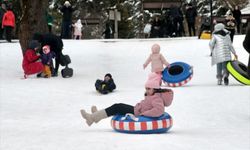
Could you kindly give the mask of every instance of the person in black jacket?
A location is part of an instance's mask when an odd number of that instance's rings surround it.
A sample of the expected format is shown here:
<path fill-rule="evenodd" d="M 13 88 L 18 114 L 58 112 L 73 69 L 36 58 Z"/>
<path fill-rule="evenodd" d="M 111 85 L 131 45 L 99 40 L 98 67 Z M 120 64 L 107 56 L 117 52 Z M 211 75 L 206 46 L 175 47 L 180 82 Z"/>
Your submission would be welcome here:
<path fill-rule="evenodd" d="M 189 3 L 186 8 L 186 18 L 188 25 L 188 27 L 189 35 L 192 36 L 192 32 L 193 32 L 193 36 L 197 35 L 196 34 L 195 26 L 196 22 L 197 12 L 195 8 L 193 7 L 191 3 Z"/>
<path fill-rule="evenodd" d="M 63 54 L 62 53 L 63 46 L 63 42 L 60 37 L 59 37 L 55 35 L 50 33 L 46 34 L 35 33 L 33 36 L 33 40 L 37 40 L 40 44 L 41 42 L 41 47 L 46 46 L 44 45 L 48 45 L 50 46 L 50 50 L 54 52 L 55 54 L 55 68 L 53 72 L 52 70 L 52 76 L 58 76 L 59 63 L 60 65 L 61 63 L 61 59 Z M 41 49 L 40 54 L 42 54 L 42 50 Z"/>
<path fill-rule="evenodd" d="M 243 46 L 245 49 L 249 54 L 248 68 L 247 69 L 248 75 L 250 78 L 250 24 L 248 24 L 248 28 L 245 38 L 243 42 Z"/>
<path fill-rule="evenodd" d="M 104 76 L 104 80 L 96 80 L 95 87 L 97 91 L 103 94 L 109 94 L 107 93 L 114 91 L 112 90 L 116 89 L 116 86 L 113 79 L 111 74 L 109 73 L 108 73 Z"/>
<path fill-rule="evenodd" d="M 240 9 L 239 11 L 239 7 L 237 6 L 235 6 L 232 12 L 233 13 L 233 17 L 235 18 L 237 25 L 237 33 L 240 34 L 241 33 L 240 29 L 241 23 L 241 14 L 242 16 Z"/>
<path fill-rule="evenodd" d="M 71 37 L 71 30 L 72 18 L 72 14 L 74 10 L 69 2 L 70 1 L 65 1 L 64 6 L 59 10 L 63 13 L 62 24 L 61 38 L 66 39 L 70 39 Z"/>
<path fill-rule="evenodd" d="M 110 39 L 111 37 L 112 31 L 111 27 L 109 23 L 106 23 L 106 27 L 104 33 L 103 31 L 102 36 L 103 34 L 105 39 Z"/>

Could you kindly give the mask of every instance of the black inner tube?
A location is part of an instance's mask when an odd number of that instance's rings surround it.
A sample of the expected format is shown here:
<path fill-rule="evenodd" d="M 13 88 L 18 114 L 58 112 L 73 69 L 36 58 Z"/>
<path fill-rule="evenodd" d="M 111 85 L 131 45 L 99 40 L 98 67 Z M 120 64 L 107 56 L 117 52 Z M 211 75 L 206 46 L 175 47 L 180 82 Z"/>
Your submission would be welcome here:
<path fill-rule="evenodd" d="M 171 66 L 169 69 L 169 74 L 172 75 L 177 75 L 182 73 L 184 69 L 183 68 L 182 66 L 178 65 L 173 65 L 175 66 Z"/>
<path fill-rule="evenodd" d="M 244 72 L 247 72 L 247 67 L 243 64 L 240 63 L 239 66 Z"/>

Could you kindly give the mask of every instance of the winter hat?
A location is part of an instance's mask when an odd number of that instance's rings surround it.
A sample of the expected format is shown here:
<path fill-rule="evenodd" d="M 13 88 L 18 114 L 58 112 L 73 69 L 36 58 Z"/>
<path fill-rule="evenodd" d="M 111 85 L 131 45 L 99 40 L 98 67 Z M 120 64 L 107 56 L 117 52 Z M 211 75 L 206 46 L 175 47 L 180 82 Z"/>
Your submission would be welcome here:
<path fill-rule="evenodd" d="M 160 88 L 161 76 L 160 74 L 154 73 L 150 73 L 148 77 L 148 79 L 145 84 L 146 89 L 147 88 L 151 88 L 158 89 Z"/>
<path fill-rule="evenodd" d="M 70 6 L 71 5 L 69 1 L 65 1 L 64 5 L 66 6 Z"/>
<path fill-rule="evenodd" d="M 223 25 L 225 24 L 219 23 L 215 25 L 214 30 L 215 31 L 217 31 L 224 30 L 225 26 Z"/>
<path fill-rule="evenodd" d="M 28 45 L 29 50 L 30 49 L 33 49 L 34 51 L 34 49 L 39 47 L 40 45 L 40 43 L 36 40 L 31 40 Z"/>
<path fill-rule="evenodd" d="M 159 53 L 160 51 L 160 45 L 158 44 L 154 44 L 151 48 L 152 53 Z"/>
<path fill-rule="evenodd" d="M 47 45 L 43 46 L 42 50 L 43 48 L 43 53 L 46 54 L 48 54 L 50 51 L 50 46 L 48 45 Z"/>
<path fill-rule="evenodd" d="M 108 72 L 105 76 L 105 77 L 108 76 L 110 78 L 112 78 L 112 75 L 109 73 Z"/>

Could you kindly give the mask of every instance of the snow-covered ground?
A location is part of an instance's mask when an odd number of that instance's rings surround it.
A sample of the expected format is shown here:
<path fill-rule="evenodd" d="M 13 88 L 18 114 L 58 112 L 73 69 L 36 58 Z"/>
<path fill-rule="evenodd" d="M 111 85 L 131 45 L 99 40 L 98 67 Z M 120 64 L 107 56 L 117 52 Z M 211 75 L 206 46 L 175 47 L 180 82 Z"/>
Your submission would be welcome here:
<path fill-rule="evenodd" d="M 79 41 L 69 40 L 64 40 L 64 53 L 71 56 L 72 62 L 70 66 L 75 70 L 72 78 L 65 79 L 60 76 L 55 78 L 41 79 L 31 75 L 27 80 L 22 79 L 23 73 L 21 66 L 22 56 L 19 43 L 0 43 L 0 150 L 109 150 L 113 149 L 118 150 L 164 149 L 171 150 L 250 150 L 250 86 L 245 86 L 239 83 L 230 75 L 230 86 L 216 86 L 215 67 L 211 67 L 211 63 L 209 55 L 208 40 L 200 40 L 193 38 L 141 40 L 136 39 L 128 40 L 83 40 Z M 182 87 L 172 88 L 175 94 L 173 104 L 165 110 L 173 117 L 173 126 L 168 133 L 144 135 L 124 134 L 116 132 L 111 128 L 110 122 L 111 118 L 105 119 L 91 127 L 87 126 L 81 117 L 79 110 L 83 108 L 89 111 L 91 106 L 96 105 L 100 110 L 115 103 L 121 102 L 134 105 L 143 98 L 144 90 L 144 84 L 150 71 L 150 66 L 144 71 L 142 66 L 150 51 L 151 45 L 159 42 L 163 54 L 169 62 L 182 61 L 194 66 L 194 77 L 188 84 Z M 104 76 L 108 72 L 112 74 L 117 86 L 117 90 L 109 95 L 101 95 L 96 92 L 94 86 L 95 80 Z M 240 61 L 247 64 L 248 55 L 241 45 L 245 35 L 240 35 L 235 37 L 234 45 L 237 51 Z"/>

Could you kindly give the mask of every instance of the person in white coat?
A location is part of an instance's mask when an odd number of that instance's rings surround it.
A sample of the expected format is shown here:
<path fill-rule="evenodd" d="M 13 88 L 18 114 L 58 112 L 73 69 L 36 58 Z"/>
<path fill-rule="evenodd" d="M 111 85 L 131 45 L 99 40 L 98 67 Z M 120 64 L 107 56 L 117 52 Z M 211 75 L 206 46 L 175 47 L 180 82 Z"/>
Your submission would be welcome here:
<path fill-rule="evenodd" d="M 82 24 L 81 19 L 78 19 L 76 23 L 73 24 L 74 30 L 74 39 L 81 39 L 82 37 L 82 29 L 83 25 Z"/>
<path fill-rule="evenodd" d="M 228 79 L 229 73 L 226 68 L 226 64 L 233 59 L 231 57 L 231 53 L 233 54 L 236 59 L 237 59 L 236 51 L 235 50 L 232 44 L 230 37 L 230 33 L 227 29 L 226 31 L 224 24 L 220 23 L 219 23 L 215 25 L 213 35 L 212 33 L 212 38 L 209 44 L 212 56 L 212 65 L 217 65 L 217 74 L 216 76 L 218 80 L 218 83 L 216 84 L 220 85 L 222 84 L 222 80 L 224 80 L 224 84 L 227 85 L 229 84 L 229 80 Z"/>

